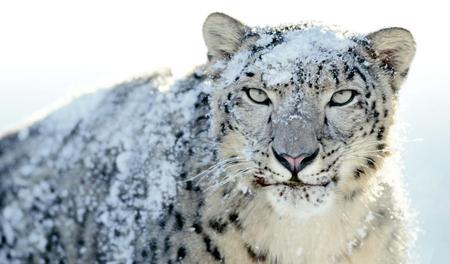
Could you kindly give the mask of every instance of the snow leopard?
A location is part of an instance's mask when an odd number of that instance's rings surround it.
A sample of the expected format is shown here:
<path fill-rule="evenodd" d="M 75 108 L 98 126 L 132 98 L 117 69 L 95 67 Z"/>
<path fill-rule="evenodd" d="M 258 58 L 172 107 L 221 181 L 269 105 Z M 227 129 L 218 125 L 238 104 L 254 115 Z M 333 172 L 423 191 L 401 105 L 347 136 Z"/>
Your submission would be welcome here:
<path fill-rule="evenodd" d="M 176 80 L 167 72 L 153 73 L 83 95 L 40 119 L 3 135 L 0 141 L 0 263 L 269 263 L 273 264 L 374 263 L 406 263 L 411 236 L 408 227 L 408 206 L 398 182 L 400 174 L 388 164 L 393 157 L 392 134 L 400 87 L 405 79 L 415 52 L 415 42 L 409 30 L 393 27 L 366 34 L 356 34 L 337 27 L 308 22 L 290 25 L 251 27 L 225 14 L 213 13 L 204 21 L 203 34 L 207 50 L 207 62 L 182 79 Z"/>

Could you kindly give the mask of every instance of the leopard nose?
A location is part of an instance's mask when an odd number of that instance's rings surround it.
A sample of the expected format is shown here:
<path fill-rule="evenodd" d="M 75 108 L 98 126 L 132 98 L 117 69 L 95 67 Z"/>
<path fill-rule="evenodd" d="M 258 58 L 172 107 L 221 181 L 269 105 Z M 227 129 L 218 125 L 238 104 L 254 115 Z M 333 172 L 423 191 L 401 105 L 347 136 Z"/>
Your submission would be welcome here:
<path fill-rule="evenodd" d="M 272 146 L 272 150 L 276 159 L 279 160 L 277 161 L 292 173 L 292 174 L 296 174 L 307 166 L 312 163 L 317 156 L 319 152 L 319 148 L 318 148 L 312 153 L 305 153 L 294 157 L 288 154 L 284 153 L 278 153 Z"/>

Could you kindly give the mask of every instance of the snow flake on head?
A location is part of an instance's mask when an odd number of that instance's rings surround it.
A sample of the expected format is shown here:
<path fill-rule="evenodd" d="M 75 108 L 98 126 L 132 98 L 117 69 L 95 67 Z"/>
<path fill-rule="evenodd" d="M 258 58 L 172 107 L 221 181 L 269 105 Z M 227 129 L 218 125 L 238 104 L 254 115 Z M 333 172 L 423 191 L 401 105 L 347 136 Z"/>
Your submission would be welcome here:
<path fill-rule="evenodd" d="M 242 51 L 233 56 L 233 57 L 227 64 L 223 61 L 220 61 L 214 65 L 215 69 L 221 71 L 219 70 L 223 70 L 222 77 L 225 86 L 229 85 L 235 81 L 238 76 L 240 76 L 245 67 L 248 62 L 248 61 L 251 56 L 251 52 L 247 51 Z"/>
<path fill-rule="evenodd" d="M 313 106 L 306 100 L 304 100 L 304 94 L 302 90 L 299 90 L 287 97 L 285 103 L 279 106 L 278 111 L 278 115 L 274 117 L 273 121 L 275 124 L 282 123 L 286 125 L 295 120 L 311 120 L 312 116 L 310 110 Z"/>
<path fill-rule="evenodd" d="M 297 70 L 299 64 L 307 65 L 312 63 L 316 63 L 331 59 L 341 53 L 346 51 L 354 45 L 353 41 L 348 39 L 342 34 L 319 27 L 315 27 L 302 30 L 298 30 L 285 33 L 283 37 L 283 42 L 269 50 L 265 53 L 261 55 L 261 60 L 257 61 L 255 66 L 259 71 L 264 72 L 263 80 L 270 85 L 274 85 L 278 83 L 287 83 Z"/>
<path fill-rule="evenodd" d="M 232 83 L 241 74 L 245 67 L 249 69 L 262 73 L 262 79 L 268 86 L 289 82 L 298 72 L 299 66 L 306 67 L 326 61 L 331 61 L 338 60 L 341 55 L 356 45 L 352 35 L 346 32 L 323 26 L 309 26 L 311 27 L 286 29 L 281 30 L 277 29 L 257 28 L 252 34 L 258 35 L 258 39 L 255 44 L 251 52 L 248 50 L 240 51 L 232 57 L 228 64 L 224 65 L 223 60 L 220 64 L 223 70 L 222 79 L 225 85 Z"/>

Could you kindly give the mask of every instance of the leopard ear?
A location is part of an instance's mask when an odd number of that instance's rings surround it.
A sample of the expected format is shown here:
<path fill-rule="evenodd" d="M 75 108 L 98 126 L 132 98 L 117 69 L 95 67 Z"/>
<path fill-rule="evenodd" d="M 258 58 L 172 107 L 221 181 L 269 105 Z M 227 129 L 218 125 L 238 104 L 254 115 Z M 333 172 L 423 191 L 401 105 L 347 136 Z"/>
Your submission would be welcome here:
<path fill-rule="evenodd" d="M 397 90 L 407 75 L 411 62 L 415 54 L 416 45 L 413 36 L 408 30 L 401 28 L 386 28 L 370 34 L 367 36 L 383 69 L 390 73 L 392 80 L 392 85 Z"/>
<path fill-rule="evenodd" d="M 212 13 L 206 19 L 203 26 L 203 35 L 205 43 L 208 49 L 208 59 L 213 60 L 228 59 L 238 50 L 241 44 L 248 27 L 235 19 L 223 13 Z"/>

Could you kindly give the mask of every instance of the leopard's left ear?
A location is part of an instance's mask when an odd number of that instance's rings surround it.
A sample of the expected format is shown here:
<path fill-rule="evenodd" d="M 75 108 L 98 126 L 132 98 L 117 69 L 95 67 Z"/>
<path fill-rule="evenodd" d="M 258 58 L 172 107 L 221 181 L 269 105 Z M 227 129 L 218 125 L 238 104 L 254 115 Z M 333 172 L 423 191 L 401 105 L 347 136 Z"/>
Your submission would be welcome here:
<path fill-rule="evenodd" d="M 239 49 L 242 43 L 245 33 L 249 28 L 237 20 L 223 13 L 211 13 L 206 19 L 203 26 L 203 35 L 205 43 L 208 49 L 208 59 L 213 60 L 228 59 Z"/>
<path fill-rule="evenodd" d="M 392 84 L 394 89 L 398 89 L 403 81 L 406 77 L 412 60 L 415 54 L 416 46 L 413 36 L 409 31 L 403 28 L 386 28 L 370 34 L 367 37 L 375 52 L 378 59 L 381 64 L 380 66 L 390 74 L 392 79 Z"/>

